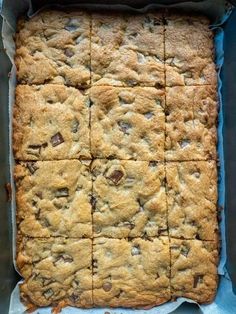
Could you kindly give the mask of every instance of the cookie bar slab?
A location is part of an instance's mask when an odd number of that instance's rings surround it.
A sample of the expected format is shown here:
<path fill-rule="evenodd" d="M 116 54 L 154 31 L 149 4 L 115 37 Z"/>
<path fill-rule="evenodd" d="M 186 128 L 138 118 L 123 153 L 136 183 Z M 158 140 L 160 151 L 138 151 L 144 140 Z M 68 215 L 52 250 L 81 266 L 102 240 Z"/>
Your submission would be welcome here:
<path fill-rule="evenodd" d="M 89 133 L 89 120 L 88 97 L 78 90 L 74 88 L 61 85 L 46 84 L 48 85 L 33 86 L 21 85 L 16 86 L 16 96 L 14 109 L 13 128 L 13 148 L 16 159 L 23 160 L 50 160 L 80 158 L 90 158 Z"/>
<path fill-rule="evenodd" d="M 143 160 L 164 160 L 165 123 L 164 106 L 164 91 L 148 87 L 123 88 L 107 86 L 96 86 L 91 88 L 90 93 L 90 98 L 92 102 L 91 111 L 91 151 L 94 158 L 109 158 Z"/>
<path fill-rule="evenodd" d="M 33 305 L 40 306 L 64 306 L 69 305 L 79 307 L 92 307 L 92 241 L 89 239 L 68 239 L 57 237 L 58 238 L 38 239 L 18 238 L 17 257 L 17 266 L 19 271 L 25 280 L 20 286 L 20 293 L 22 301 L 28 306 Z"/>
<path fill-rule="evenodd" d="M 190 298 L 199 303 L 208 303 L 212 302 L 215 296 L 217 287 L 218 278 L 217 274 L 218 252 L 218 247 L 217 242 L 194 240 L 183 240 L 171 239 L 170 245 L 171 253 L 171 293 L 173 297 L 185 297 Z"/>
<path fill-rule="evenodd" d="M 145 307 L 149 308 L 167 301 L 170 299 L 170 290 L 169 283 L 170 269 L 169 242 L 168 237 L 162 237 L 146 240 L 139 238 L 134 239 L 130 241 L 123 239 L 118 239 L 98 238 L 94 240 L 93 247 L 93 297 L 95 306 L 126 307 L 132 307 L 136 308 Z"/>
<path fill-rule="evenodd" d="M 105 236 L 113 238 L 119 238 L 134 237 L 166 235 L 167 233 L 167 212 L 165 188 L 165 176 L 164 165 L 153 162 L 108 160 L 96 160 L 92 163 L 91 168 L 93 179 L 93 217 L 94 237 Z"/>
<path fill-rule="evenodd" d="M 122 12 L 122 15 L 118 16 L 111 13 L 107 14 L 92 14 L 91 55 L 91 65 L 92 85 L 98 85 L 129 86 L 164 86 L 164 27 L 161 13 L 150 13 L 143 15 L 128 15 Z"/>
<path fill-rule="evenodd" d="M 177 87 L 167 88 L 166 95 L 166 129 L 165 152 L 165 159 L 169 161 L 200 160 L 216 159 L 217 153 L 216 154 L 217 134 L 216 124 L 217 114 L 217 96 L 215 87 L 209 86 L 191 86 L 181 87 Z"/>
<path fill-rule="evenodd" d="M 16 49 L 15 62 L 17 69 L 17 77 L 19 82 L 25 84 L 39 84 L 50 83 L 63 84 L 78 87 L 87 87 L 90 83 L 90 17 L 87 13 L 76 11 L 72 12 L 52 11 L 42 11 L 29 20 L 24 19 L 20 19 L 18 25 L 18 30 L 16 34 Z"/>
<path fill-rule="evenodd" d="M 172 162 L 166 163 L 167 196 L 168 210 L 168 219 L 169 235 L 177 238 L 209 240 L 216 240 L 218 236 L 217 209 L 217 169 L 215 161 L 198 161 L 194 162 Z"/>
<path fill-rule="evenodd" d="M 209 28 L 209 21 L 204 17 L 194 17 L 179 16 L 174 14 L 166 17 L 165 34 L 165 57 L 166 79 L 166 86 L 187 85 L 202 85 L 211 84 L 216 85 L 217 79 L 214 61 L 214 51 L 213 32 Z"/>
<path fill-rule="evenodd" d="M 92 224 L 91 205 L 90 201 L 92 189 L 92 181 L 90 176 L 89 167 L 77 160 L 65 161 L 22 162 L 15 167 L 16 196 L 18 229 L 21 234 L 32 237 L 45 237 L 56 236 L 75 237 L 79 238 L 92 236 Z"/>

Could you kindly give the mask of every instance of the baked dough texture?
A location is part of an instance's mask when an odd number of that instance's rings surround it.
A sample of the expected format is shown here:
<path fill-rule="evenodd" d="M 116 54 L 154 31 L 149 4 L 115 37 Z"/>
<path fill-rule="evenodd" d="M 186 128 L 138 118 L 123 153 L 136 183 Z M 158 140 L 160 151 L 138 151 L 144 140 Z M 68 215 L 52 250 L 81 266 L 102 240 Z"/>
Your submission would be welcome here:
<path fill-rule="evenodd" d="M 42 306 L 52 306 L 57 314 L 63 307 L 72 306 L 84 308 L 97 307 L 122 307 L 147 309 L 180 297 L 187 297 L 200 303 L 211 303 L 216 295 L 218 277 L 217 272 L 219 241 L 217 215 L 217 110 L 216 68 L 214 62 L 213 34 L 205 17 L 184 15 L 165 11 L 140 13 L 114 12 L 58 11 L 48 10 L 39 13 L 32 18 L 19 20 L 15 41 L 16 47 L 15 61 L 17 72 L 16 96 L 13 111 L 13 150 L 16 163 L 15 167 L 17 242 L 16 265 L 24 280 L 20 285 L 20 297 L 30 312 Z"/>
<path fill-rule="evenodd" d="M 15 168 L 15 179 L 17 191 L 16 193 L 18 230 L 21 234 L 31 237 L 51 237 L 60 236 L 78 238 L 87 237 L 91 238 L 92 234 L 92 224 L 91 205 L 90 201 L 92 192 L 92 182 L 89 167 L 78 160 L 68 161 L 70 160 L 62 160 L 64 161 L 26 162 L 18 164 Z"/>
<path fill-rule="evenodd" d="M 70 305 L 80 307 L 91 307 L 93 303 L 92 298 L 92 243 L 91 239 L 67 239 L 58 237 L 48 239 L 26 238 L 19 238 L 17 262 L 17 266 L 25 280 L 20 286 L 21 299 L 28 304 L 34 304 L 38 306 L 45 306 L 61 304 L 61 306 Z"/>
<path fill-rule="evenodd" d="M 89 101 L 88 97 L 78 90 L 72 87 L 68 87 L 61 85 L 46 84 L 37 86 L 18 85 L 16 89 L 16 96 L 14 109 L 13 124 L 14 131 L 13 136 L 13 149 L 15 154 L 15 158 L 19 160 L 51 160 L 80 158 L 85 159 L 91 157 L 90 153 L 89 124 Z"/>
<path fill-rule="evenodd" d="M 207 18 L 203 17 L 188 17 L 180 15 L 170 15 L 165 18 L 166 23 L 165 28 L 165 57 L 166 79 L 166 86 L 175 86 L 179 85 L 182 86 L 207 85 L 209 84 L 216 85 L 217 80 L 214 59 L 213 31 L 209 29 L 209 22 Z"/>
<path fill-rule="evenodd" d="M 200 303 L 209 303 L 213 301 L 216 293 L 218 277 L 217 273 L 218 255 L 218 247 L 216 242 L 212 241 L 186 240 L 171 239 L 170 245 L 171 253 L 171 292 L 173 297 L 185 297 L 190 298 Z"/>
<path fill-rule="evenodd" d="M 164 86 L 164 28 L 162 14 L 158 13 L 150 13 L 143 15 L 128 15 L 124 13 L 119 15 L 110 13 L 108 14 L 92 14 L 91 52 L 91 63 L 92 85 L 99 85 L 128 86 L 155 86 L 157 87 Z"/>
<path fill-rule="evenodd" d="M 149 160 L 164 161 L 165 124 L 165 116 L 164 112 L 165 104 L 164 91 L 149 87 L 122 88 L 105 86 L 91 87 L 90 96 L 92 102 L 91 111 L 91 150 L 93 157 L 104 158 L 109 158 L 141 160 Z"/>
<path fill-rule="evenodd" d="M 161 234 L 167 235 L 167 212 L 165 186 L 165 172 L 164 165 L 153 162 L 138 161 L 96 160 L 92 164 L 91 168 L 93 179 L 93 237 L 104 236 L 111 238 L 119 238 L 153 236 L 157 236 Z"/>
<path fill-rule="evenodd" d="M 29 20 L 24 19 L 20 19 L 18 23 L 18 30 L 16 34 L 16 49 L 15 62 L 17 69 L 17 77 L 20 83 L 25 84 L 45 84 L 49 83 L 62 84 L 78 87 L 85 87 L 90 85 L 90 17 L 87 13 L 78 11 L 70 12 L 54 11 L 50 10 L 39 13 Z"/>
<path fill-rule="evenodd" d="M 96 306 L 127 307 L 151 307 L 165 302 L 170 299 L 170 288 L 169 283 L 170 269 L 169 242 L 168 237 L 162 237 L 148 240 L 144 239 L 136 238 L 130 241 L 123 239 L 109 239 L 100 237 L 94 240 L 93 247 L 93 270 L 94 274 L 93 279 L 93 293 L 94 303 Z"/>

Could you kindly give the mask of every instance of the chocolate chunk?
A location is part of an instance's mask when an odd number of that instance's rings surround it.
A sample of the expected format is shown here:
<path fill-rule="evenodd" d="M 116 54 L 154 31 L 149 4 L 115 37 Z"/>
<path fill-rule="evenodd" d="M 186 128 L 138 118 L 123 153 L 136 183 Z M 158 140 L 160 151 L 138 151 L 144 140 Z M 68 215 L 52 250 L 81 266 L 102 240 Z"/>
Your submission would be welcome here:
<path fill-rule="evenodd" d="M 72 125 L 71 129 L 72 133 L 77 133 L 79 126 L 79 121 L 76 119 L 74 119 L 72 123 Z"/>
<path fill-rule="evenodd" d="M 134 255 L 132 256 L 136 255 L 140 255 L 141 253 L 139 245 L 132 247 L 131 251 L 131 255 Z"/>
<path fill-rule="evenodd" d="M 79 295 L 75 293 L 72 293 L 70 297 L 69 297 L 72 302 L 75 303 L 79 301 Z"/>
<path fill-rule="evenodd" d="M 193 288 L 195 288 L 199 285 L 198 284 L 203 282 L 203 275 L 195 275 L 194 278 Z"/>
<path fill-rule="evenodd" d="M 155 161 L 150 161 L 149 164 L 150 167 L 156 167 L 157 166 L 157 162 Z"/>
<path fill-rule="evenodd" d="M 151 119 L 154 115 L 152 112 L 148 112 L 143 115 L 148 119 Z"/>
<path fill-rule="evenodd" d="M 131 125 L 128 123 L 121 121 L 119 121 L 118 124 L 120 128 L 120 130 L 126 134 L 129 134 L 129 129 L 131 129 Z"/>
<path fill-rule="evenodd" d="M 96 209 L 96 203 L 97 201 L 95 197 L 93 196 L 92 195 L 90 201 L 92 208 L 92 210 L 95 211 Z"/>
<path fill-rule="evenodd" d="M 36 163 L 32 162 L 27 162 L 27 167 L 32 175 L 33 173 L 34 175 L 34 172 L 38 169 L 39 169 L 36 165 Z"/>
<path fill-rule="evenodd" d="M 108 292 L 109 291 L 112 289 L 112 284 L 109 282 L 107 282 L 103 284 L 103 287 L 104 291 Z"/>
<path fill-rule="evenodd" d="M 73 259 L 70 255 L 66 254 L 62 254 L 61 256 L 60 254 L 56 260 L 56 264 L 58 262 L 68 263 L 72 263 L 73 261 Z"/>
<path fill-rule="evenodd" d="M 54 295 L 54 293 L 52 289 L 50 289 L 46 290 L 44 293 L 43 291 L 43 295 L 44 295 L 46 299 L 48 299 Z"/>
<path fill-rule="evenodd" d="M 118 170 L 114 170 L 109 177 L 110 180 L 116 185 L 118 185 L 120 181 L 124 175 L 122 171 Z"/>
<path fill-rule="evenodd" d="M 184 246 L 184 247 L 181 248 L 180 254 L 184 255 L 186 258 L 188 254 L 190 250 L 190 249 Z"/>
<path fill-rule="evenodd" d="M 50 141 L 53 147 L 57 146 L 64 142 L 64 140 L 60 132 L 56 133 L 56 134 L 52 136 Z"/>
<path fill-rule="evenodd" d="M 29 145 L 27 151 L 28 154 L 33 155 L 37 157 L 40 155 L 41 147 L 41 145 Z"/>
<path fill-rule="evenodd" d="M 69 195 L 69 189 L 67 188 L 61 188 L 57 190 L 55 194 L 56 197 L 68 197 Z"/>
<path fill-rule="evenodd" d="M 71 58 L 74 54 L 74 53 L 71 49 L 67 48 L 66 48 L 64 52 L 67 57 Z"/>

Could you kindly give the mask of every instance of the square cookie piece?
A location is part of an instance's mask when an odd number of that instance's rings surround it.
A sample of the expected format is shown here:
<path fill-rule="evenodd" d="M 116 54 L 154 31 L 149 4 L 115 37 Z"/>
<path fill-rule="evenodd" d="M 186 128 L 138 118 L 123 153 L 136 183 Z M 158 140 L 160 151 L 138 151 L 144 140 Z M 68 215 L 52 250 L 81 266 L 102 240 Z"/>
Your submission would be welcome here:
<path fill-rule="evenodd" d="M 187 85 L 202 85 L 211 84 L 215 85 L 217 80 L 216 71 L 214 61 L 214 52 L 213 33 L 209 28 L 209 21 L 204 17 L 190 17 L 174 15 L 171 15 L 166 18 L 165 35 L 165 56 L 166 78 L 166 86 Z"/>
<path fill-rule="evenodd" d="M 164 160 L 165 121 L 164 108 L 164 91 L 153 88 L 145 88 L 141 87 L 131 88 L 123 88 L 103 86 L 93 87 L 90 91 L 90 97 L 92 102 L 91 113 L 91 149 L 93 157 L 106 158 L 129 159 L 138 160 Z"/>
<path fill-rule="evenodd" d="M 160 234 L 167 234 L 167 212 L 166 203 L 165 184 L 164 180 L 165 178 L 164 165 L 153 162 L 106 160 L 95 160 L 92 164 L 91 168 L 93 179 L 93 218 L 94 236 L 105 236 L 113 238 L 139 237 L 146 236 L 156 236 Z"/>
<path fill-rule="evenodd" d="M 17 69 L 17 77 L 20 82 L 26 84 L 40 84 L 49 83 L 64 84 L 69 86 L 82 87 L 87 87 L 90 83 L 90 16 L 84 12 L 73 12 L 51 11 L 42 11 L 29 20 L 20 19 L 18 23 L 18 30 L 16 34 L 16 49 L 15 62 Z"/>
<path fill-rule="evenodd" d="M 89 129 L 89 120 L 88 97 L 78 90 L 60 85 L 55 85 L 50 84 L 37 86 L 18 85 L 16 89 L 16 99 L 14 108 L 13 131 L 13 148 L 16 159 L 23 160 L 48 160 L 86 158 L 90 158 Z"/>
<path fill-rule="evenodd" d="M 190 162 L 166 163 L 167 194 L 168 210 L 168 219 L 169 235 L 178 238 L 191 239 L 195 238 L 203 240 L 216 240 L 218 236 L 217 209 L 217 170 L 215 161 L 200 161 L 196 162 Z"/>
<path fill-rule="evenodd" d="M 77 237 L 92 237 L 92 221 L 90 200 L 92 188 L 92 183 L 88 167 L 77 160 L 71 161 L 55 161 L 33 162 L 21 163 L 15 167 L 16 196 L 17 210 L 17 220 L 19 232 L 24 235 L 32 237 L 47 237 L 54 236 Z"/>
<path fill-rule="evenodd" d="M 128 15 L 123 12 L 119 16 L 111 13 L 107 14 L 92 14 L 92 21 L 91 56 L 91 67 L 92 83 L 98 85 L 129 86 L 153 86 L 157 87 L 164 86 L 164 29 L 162 15 L 158 13 L 150 13 L 143 15 Z"/>
<path fill-rule="evenodd" d="M 193 240 L 183 240 L 171 239 L 170 245 L 171 253 L 171 293 L 173 297 L 186 297 L 200 303 L 211 303 L 215 297 L 218 279 L 217 273 L 218 255 L 218 246 L 216 242 Z"/>
<path fill-rule="evenodd" d="M 17 255 L 17 266 L 19 271 L 25 280 L 20 286 L 20 293 L 22 301 L 29 308 L 34 305 L 37 307 L 54 305 L 60 308 L 69 305 L 79 307 L 92 307 L 92 241 L 88 239 L 68 239 L 57 237 L 46 239 L 38 239 L 18 238 Z"/>
<path fill-rule="evenodd" d="M 170 161 L 199 160 L 216 159 L 217 153 L 216 151 L 217 137 L 216 121 L 217 117 L 217 99 L 216 88 L 209 86 L 191 86 L 187 87 L 179 87 L 167 88 L 166 101 L 166 130 L 165 153 L 165 160 Z"/>
<path fill-rule="evenodd" d="M 94 240 L 93 249 L 93 288 L 93 297 L 95 306 L 126 307 L 135 307 L 133 308 L 152 307 L 170 300 L 169 278 L 170 274 L 169 264 L 170 266 L 169 244 L 168 237 L 161 237 L 147 240 L 139 238 L 134 239 L 130 241 L 123 239 L 116 239 L 98 238 Z"/>

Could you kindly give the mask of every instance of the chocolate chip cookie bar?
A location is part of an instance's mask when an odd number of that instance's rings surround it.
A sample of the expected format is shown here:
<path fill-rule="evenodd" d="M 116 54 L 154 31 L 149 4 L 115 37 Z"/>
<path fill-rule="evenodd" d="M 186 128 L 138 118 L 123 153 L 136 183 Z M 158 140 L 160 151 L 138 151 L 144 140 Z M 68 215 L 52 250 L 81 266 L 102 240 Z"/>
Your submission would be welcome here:
<path fill-rule="evenodd" d="M 216 85 L 217 80 L 214 59 L 213 33 L 209 28 L 209 22 L 207 18 L 203 17 L 190 17 L 172 14 L 165 17 L 165 57 L 166 79 L 166 86 L 187 85 L 205 85 L 209 84 Z"/>
<path fill-rule="evenodd" d="M 85 87 L 90 85 L 90 16 L 85 12 L 76 11 L 72 12 L 52 11 L 42 11 L 29 20 L 24 19 L 20 19 L 18 25 L 18 30 L 16 34 L 16 47 L 15 62 L 17 69 L 17 77 L 19 82 L 25 84 L 36 84 L 53 83 L 79 87 Z"/>
<path fill-rule="evenodd" d="M 216 126 L 217 112 L 217 97 L 216 88 L 213 86 L 188 86 L 184 87 L 176 86 L 178 87 L 166 88 L 166 129 L 165 152 L 165 158 L 167 161 L 202 160 L 216 159 L 217 130 Z"/>
<path fill-rule="evenodd" d="M 91 111 L 91 152 L 94 157 L 105 158 L 109 158 L 141 160 L 164 160 L 165 121 L 164 106 L 164 91 L 148 87 L 123 88 L 104 86 L 93 86 L 90 91 L 90 98 L 92 102 Z"/>
<path fill-rule="evenodd" d="M 13 126 L 13 148 L 16 160 L 53 160 L 57 159 L 90 158 L 89 121 L 89 101 L 88 97 L 78 90 L 74 88 L 61 85 L 46 84 L 37 86 L 19 85 L 16 88 L 16 97 L 14 109 Z"/>
<path fill-rule="evenodd" d="M 66 161 L 22 162 L 15 167 L 16 198 L 17 208 L 17 219 L 18 229 L 21 234 L 32 237 L 47 237 L 54 236 L 75 237 L 79 238 L 92 236 L 92 226 L 91 205 L 90 201 L 92 189 L 92 182 L 88 166 L 77 160 L 64 160 Z"/>
<path fill-rule="evenodd" d="M 18 243 L 17 266 L 19 271 L 25 280 L 20 286 L 20 292 L 23 302 L 28 306 L 32 304 L 39 306 L 57 305 L 62 307 L 69 305 L 79 307 L 91 307 L 93 303 L 92 298 L 92 241 L 89 239 L 68 239 L 58 237 L 46 239 L 18 238 Z"/>
<path fill-rule="evenodd" d="M 186 240 L 171 239 L 170 245 L 171 253 L 171 293 L 173 297 L 185 297 L 190 298 L 200 303 L 209 303 L 213 301 L 216 291 L 218 278 L 217 274 L 218 254 L 218 247 L 216 242 L 212 241 Z"/>
<path fill-rule="evenodd" d="M 148 236 L 157 236 L 161 234 L 167 235 L 167 214 L 165 188 L 165 176 L 164 165 L 153 162 L 108 160 L 96 160 L 92 163 L 91 168 L 93 179 L 93 225 L 94 237 L 103 236 L 114 238 L 139 237 Z"/>
<path fill-rule="evenodd" d="M 146 239 L 136 238 L 130 241 L 123 239 L 110 239 L 101 237 L 94 240 L 93 247 L 93 297 L 95 306 L 128 307 L 151 307 L 165 302 L 170 299 L 170 267 L 169 244 L 168 237 L 163 237 L 145 240 Z"/>
<path fill-rule="evenodd" d="M 166 163 L 167 196 L 168 208 L 168 221 L 169 235 L 177 238 L 209 240 L 213 241 L 217 239 L 218 235 L 217 210 L 216 206 L 217 200 L 217 170 L 215 161 L 197 161 L 195 162 L 178 162 Z"/>
<path fill-rule="evenodd" d="M 148 13 L 144 15 L 128 15 L 123 12 L 119 15 L 110 13 L 108 14 L 92 14 L 91 61 L 91 65 L 92 85 L 131 86 L 155 86 L 157 87 L 164 86 L 164 27 L 161 13 Z"/>

